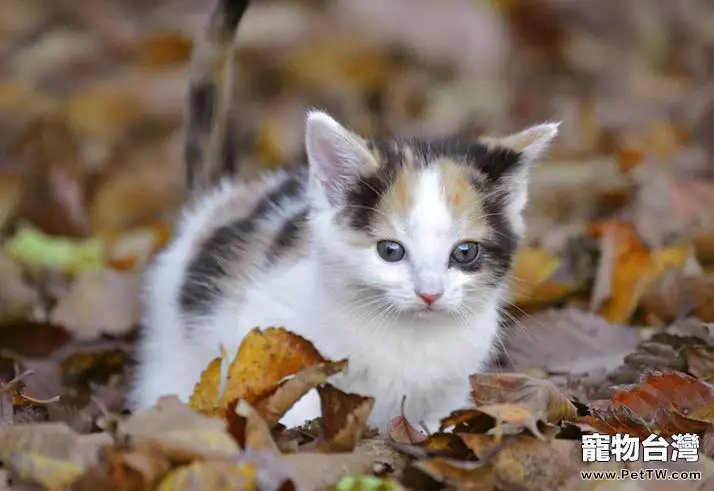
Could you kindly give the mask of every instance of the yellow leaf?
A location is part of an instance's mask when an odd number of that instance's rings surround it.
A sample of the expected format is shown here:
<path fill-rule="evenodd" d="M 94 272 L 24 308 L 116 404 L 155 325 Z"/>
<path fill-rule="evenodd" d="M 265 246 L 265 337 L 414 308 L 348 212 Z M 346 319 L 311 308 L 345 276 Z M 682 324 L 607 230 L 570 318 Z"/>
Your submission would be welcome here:
<path fill-rule="evenodd" d="M 22 481 L 39 485 L 45 490 L 54 491 L 64 490 L 80 475 L 84 472 L 83 468 L 72 462 L 67 460 L 57 459 L 34 453 L 23 453 L 21 454 L 15 454 L 9 459 L 8 464 L 11 471 Z"/>
<path fill-rule="evenodd" d="M 609 296 L 600 307 L 599 314 L 611 322 L 618 323 L 626 323 L 635 312 L 643 295 L 649 286 L 670 267 L 683 267 L 691 252 L 690 247 L 676 246 L 651 251 L 644 243 L 634 228 L 630 223 L 614 220 L 609 220 L 592 225 L 589 234 L 612 242 L 614 252 L 612 258 L 601 258 L 601 260 L 612 261 L 610 278 L 603 279 L 610 281 Z"/>
<path fill-rule="evenodd" d="M 222 357 L 217 357 L 209 363 L 207 367 L 202 373 L 199 381 L 195 387 L 188 404 L 191 408 L 201 413 L 208 415 L 215 415 L 217 411 L 220 394 Z"/>
<path fill-rule="evenodd" d="M 521 307 L 527 307 L 550 302 L 554 302 L 563 298 L 574 291 L 577 285 L 548 281 L 561 265 L 561 259 L 544 250 L 537 248 L 521 248 L 515 257 L 513 270 L 510 301 Z"/>
<path fill-rule="evenodd" d="M 256 490 L 257 486 L 255 481 L 256 473 L 254 465 L 249 463 L 238 464 L 227 462 L 197 462 L 188 466 L 180 468 L 170 473 L 157 487 L 157 491 L 194 491 L 209 490 L 213 491 Z"/>
<path fill-rule="evenodd" d="M 224 409 L 230 401 L 240 398 L 252 404 L 275 390 L 284 377 L 295 374 L 304 368 L 327 361 L 309 341 L 283 328 L 270 327 L 264 330 L 253 329 L 244 338 L 233 361 L 229 367 L 225 390 L 218 405 Z"/>

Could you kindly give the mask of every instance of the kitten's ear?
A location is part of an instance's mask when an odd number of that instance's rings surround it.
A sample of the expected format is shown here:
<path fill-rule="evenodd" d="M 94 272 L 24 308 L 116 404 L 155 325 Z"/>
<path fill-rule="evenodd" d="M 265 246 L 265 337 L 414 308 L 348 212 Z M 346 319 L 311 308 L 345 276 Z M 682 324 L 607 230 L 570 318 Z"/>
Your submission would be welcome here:
<path fill-rule="evenodd" d="M 481 137 L 480 141 L 490 147 L 497 147 L 509 149 L 521 155 L 521 160 L 523 164 L 529 165 L 536 161 L 546 152 L 552 141 L 557 136 L 561 122 L 550 122 L 532 126 L 520 132 L 503 137 Z"/>
<path fill-rule="evenodd" d="M 311 175 L 316 179 L 323 189 L 329 202 L 335 206 L 341 204 L 347 189 L 359 179 L 360 175 L 365 169 L 376 168 L 378 164 L 367 148 L 363 139 L 342 126 L 328 114 L 320 111 L 310 111 L 307 116 L 305 142 Z"/>
<path fill-rule="evenodd" d="M 551 122 L 536 125 L 514 134 L 503 137 L 483 137 L 478 140 L 490 148 L 500 148 L 507 149 L 519 154 L 519 158 L 511 168 L 506 170 L 500 179 L 510 195 L 508 206 L 508 213 L 522 229 L 522 222 L 521 215 L 526 205 L 528 196 L 528 185 L 531 168 L 536 161 L 543 156 L 559 131 L 560 122 Z"/>

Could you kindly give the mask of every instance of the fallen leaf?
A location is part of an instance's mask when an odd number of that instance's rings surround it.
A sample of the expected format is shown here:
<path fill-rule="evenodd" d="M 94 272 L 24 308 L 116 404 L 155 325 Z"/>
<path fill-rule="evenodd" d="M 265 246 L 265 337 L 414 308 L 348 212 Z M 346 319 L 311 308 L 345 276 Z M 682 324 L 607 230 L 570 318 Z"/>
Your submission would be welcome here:
<path fill-rule="evenodd" d="M 40 454 L 48 458 L 63 460 L 69 460 L 79 465 L 87 465 L 95 458 L 96 450 L 103 445 L 111 443 L 111 438 L 107 435 L 103 435 L 98 438 L 89 438 L 89 435 L 81 436 L 64 423 L 53 423 L 29 424 L 21 424 L 0 428 L 0 461 L 6 461 L 13 453 L 31 453 Z"/>
<path fill-rule="evenodd" d="M 414 428 L 404 416 L 398 416 L 392 420 L 388 426 L 387 431 L 390 438 L 396 442 L 406 444 L 412 444 L 419 443 L 425 440 L 427 436 L 424 432 Z"/>
<path fill-rule="evenodd" d="M 295 375 L 281 382 L 275 391 L 256 402 L 255 407 L 258 412 L 267 423 L 272 426 L 278 423 L 291 407 L 310 390 L 326 383 L 329 377 L 347 369 L 347 359 L 336 362 L 328 362 L 306 367 Z"/>
<path fill-rule="evenodd" d="M 78 137 L 69 124 L 61 118 L 50 116 L 39 118 L 30 124 L 13 144 L 13 152 L 23 158 L 25 162 L 22 175 L 20 195 L 16 213 L 16 218 L 27 220 L 47 234 L 75 237 L 82 237 L 89 234 L 90 226 L 86 198 L 86 172 L 83 165 Z"/>
<path fill-rule="evenodd" d="M 404 444 L 413 444 L 421 442 L 425 440 L 428 436 L 422 431 L 418 430 L 412 426 L 405 416 L 405 408 L 406 396 L 403 396 L 401 403 L 401 415 L 391 420 L 387 428 L 387 433 L 392 441 Z"/>
<path fill-rule="evenodd" d="M 89 352 L 81 352 L 75 353 L 64 359 L 60 364 L 59 369 L 61 373 L 62 383 L 67 386 L 87 386 L 90 382 L 103 383 L 107 383 L 110 377 L 114 374 L 122 374 L 127 360 L 127 355 L 125 351 L 121 349 L 112 349 L 103 351 Z"/>
<path fill-rule="evenodd" d="M 159 452 L 175 464 L 184 464 L 197 459 L 229 459 L 240 455 L 240 450 L 236 442 L 228 433 L 222 420 L 205 416 L 195 412 L 172 396 L 161 398 L 153 409 L 135 414 L 118 425 L 117 434 L 122 438 L 130 438 L 136 450 L 148 453 Z"/>
<path fill-rule="evenodd" d="M 641 339 L 641 332 L 626 325 L 609 323 L 598 315 L 574 308 L 552 309 L 519 319 L 518 327 L 510 332 L 506 340 L 506 351 L 509 371 L 523 372 L 536 367 L 542 368 L 549 372 L 565 372 L 575 374 L 584 374 L 602 368 L 610 371 L 623 361 L 624 356 L 632 352 Z"/>
<path fill-rule="evenodd" d="M 601 239 L 602 249 L 613 251 L 602 256 L 597 281 L 608 286 L 595 285 L 594 290 L 597 294 L 593 299 L 592 307 L 597 308 L 600 314 L 611 322 L 627 322 L 635 311 L 645 291 L 668 267 L 683 267 L 691 252 L 687 247 L 669 247 L 651 251 L 643 242 L 631 224 L 621 221 L 612 220 L 594 224 L 589 231 L 589 235 Z M 602 299 L 602 305 L 598 305 Z"/>
<path fill-rule="evenodd" d="M 689 373 L 701 380 L 709 382 L 714 378 L 714 347 L 710 346 L 686 346 L 683 350 Z"/>
<path fill-rule="evenodd" d="M 575 419 L 576 422 L 584 423 L 601 432 L 610 434 L 614 432 L 627 433 L 643 438 L 654 432 L 667 438 L 676 433 L 698 433 L 710 428 L 714 422 L 714 386 L 679 372 L 662 373 L 658 372 L 649 372 L 642 376 L 638 384 L 622 388 L 615 393 L 610 400 L 598 405 L 591 404 L 591 415 Z"/>
<path fill-rule="evenodd" d="M 371 473 L 373 464 L 372 459 L 369 454 L 359 449 L 353 452 L 345 453 L 318 453 L 306 452 L 285 455 L 284 459 L 293 471 L 293 479 L 297 489 L 308 489 L 312 490 L 329 488 L 340 481 L 343 477 L 367 474 Z"/>
<path fill-rule="evenodd" d="M 551 279 L 561 265 L 561 259 L 543 249 L 531 248 L 521 248 L 515 256 L 513 269 L 510 301 L 523 308 L 559 301 L 575 291 L 578 285 L 562 283 Z"/>
<path fill-rule="evenodd" d="M 582 466 L 582 453 L 580 441 L 570 440 L 558 440 L 544 441 L 524 435 L 515 439 L 498 454 L 493 465 L 498 488 L 530 490 L 558 489 L 570 476 L 578 472 Z"/>
<path fill-rule="evenodd" d="M 326 452 L 333 452 L 350 451 L 354 449 L 364 430 L 368 419 L 375 402 L 374 398 L 361 396 L 356 394 L 346 393 L 329 384 L 318 387 L 322 411 L 323 435 L 324 440 L 320 445 L 320 450 Z"/>
<path fill-rule="evenodd" d="M 110 446 L 103 449 L 100 453 L 99 461 L 74 482 L 71 488 L 80 491 L 90 491 L 96 489 L 134 490 L 153 489 L 155 485 L 170 469 L 170 465 L 167 459 L 159 452 L 142 452 L 122 449 Z"/>
<path fill-rule="evenodd" d="M 6 463 L 9 470 L 14 479 L 23 482 L 39 485 L 44 489 L 50 491 L 60 491 L 66 489 L 79 476 L 84 472 L 84 468 L 71 461 L 58 459 L 49 457 L 36 453 L 17 453 L 10 456 Z"/>
<path fill-rule="evenodd" d="M 258 490 L 255 481 L 257 471 L 253 465 L 248 463 L 212 462 L 196 462 L 173 471 L 156 487 L 157 491 L 191 491 L 208 490 L 224 491 L 241 490 Z"/>
<path fill-rule="evenodd" d="M 225 390 L 219 402 L 219 407 L 224 407 L 231 401 L 243 398 L 246 402 L 253 403 L 274 391 L 284 377 L 292 375 L 309 366 L 327 362 L 309 341 L 282 328 L 273 327 L 263 330 L 253 329 L 244 337 L 236 355 L 229 367 Z"/>
<path fill-rule="evenodd" d="M 225 417 L 227 422 L 227 427 L 228 431 L 242 449 L 248 448 L 266 451 L 277 455 L 281 453 L 271 434 L 269 426 L 256 410 L 246 402 L 242 400 L 238 400 L 228 406 Z"/>
<path fill-rule="evenodd" d="M 207 367 L 202 373 L 199 380 L 196 385 L 188 403 L 189 407 L 203 414 L 211 416 L 217 413 L 220 394 L 221 382 L 221 368 L 223 361 L 223 357 L 217 357 L 209 363 Z"/>
<path fill-rule="evenodd" d="M 435 484 L 447 485 L 463 491 L 496 491 L 493 467 L 484 465 L 480 462 L 465 462 L 438 457 L 432 459 L 415 461 L 404 472 L 403 482 L 409 489 L 433 489 Z"/>
<path fill-rule="evenodd" d="M 169 226 L 165 224 L 159 224 L 152 227 L 145 227 L 123 233 L 119 236 L 112 239 L 107 246 L 108 263 L 113 268 L 122 271 L 139 269 L 147 264 L 151 258 L 167 244 L 171 235 L 171 231 Z"/>
<path fill-rule="evenodd" d="M 485 405 L 502 404 L 521 404 L 529 410 L 537 420 L 550 423 L 556 423 L 564 419 L 571 419 L 578 413 L 575 407 L 550 381 L 534 378 L 520 374 L 500 374 L 479 373 L 470 375 L 470 382 L 472 390 L 471 397 L 479 410 Z"/>
<path fill-rule="evenodd" d="M 122 335 L 139 326 L 141 312 L 141 307 L 139 295 L 141 290 L 141 277 L 138 273 L 103 270 L 87 272 L 78 276 L 67 295 L 60 299 L 50 315 L 51 322 L 67 329 L 80 339 L 95 339 L 103 334 Z"/>

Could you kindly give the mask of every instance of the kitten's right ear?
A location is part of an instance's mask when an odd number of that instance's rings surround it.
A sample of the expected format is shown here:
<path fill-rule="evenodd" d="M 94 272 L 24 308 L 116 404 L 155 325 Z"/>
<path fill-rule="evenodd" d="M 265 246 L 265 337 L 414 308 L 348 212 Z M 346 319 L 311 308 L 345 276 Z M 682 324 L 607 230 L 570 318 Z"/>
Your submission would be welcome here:
<path fill-rule="evenodd" d="M 317 180 L 325 192 L 327 199 L 332 205 L 337 206 L 343 202 L 347 189 L 359 179 L 361 173 L 370 168 L 376 168 L 378 164 L 367 148 L 363 139 L 345 128 L 325 112 L 318 111 L 310 111 L 307 116 L 305 142 L 311 175 Z"/>

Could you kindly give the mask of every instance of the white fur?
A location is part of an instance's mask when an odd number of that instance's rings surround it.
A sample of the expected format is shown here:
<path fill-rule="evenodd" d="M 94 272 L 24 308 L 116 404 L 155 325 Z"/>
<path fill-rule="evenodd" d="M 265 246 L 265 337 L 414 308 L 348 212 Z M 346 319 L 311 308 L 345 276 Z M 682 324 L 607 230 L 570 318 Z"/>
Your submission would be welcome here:
<path fill-rule="evenodd" d="M 221 345 L 235 352 L 243 336 L 255 326 L 281 325 L 310 339 L 326 358 L 349 358 L 349 372 L 334 377 L 332 382 L 343 390 L 376 397 L 376 404 L 369 422 L 383 431 L 391 419 L 399 415 L 401 396 L 406 395 L 406 416 L 413 422 L 424 421 L 432 431 L 450 411 L 467 405 L 469 392 L 468 375 L 482 369 L 497 336 L 498 312 L 505 290 L 486 287 L 478 277 L 447 267 L 450 251 L 459 241 L 479 238 L 462 236 L 466 225 L 449 214 L 440 175 L 436 169 L 421 173 L 414 209 L 403 217 L 391 217 L 396 237 L 407 248 L 407 260 L 388 264 L 379 257 L 374 247 L 364 248 L 353 245 L 333 222 L 336 211 L 325 194 L 332 191 L 318 181 L 311 189 L 312 212 L 310 255 L 285 267 L 267 269 L 248 277 L 235 279 L 237 290 L 221 298 L 211 316 L 191 321 L 202 335 L 192 340 L 186 338 L 177 298 L 195 237 L 207 226 L 211 212 L 235 194 L 247 191 L 239 184 L 225 186 L 205 197 L 199 207 L 185 214 L 174 241 L 160 256 L 147 275 L 146 330 L 140 349 L 141 364 L 132 398 L 132 409 L 150 408 L 159 396 L 172 393 L 187 401 L 202 370 L 218 353 Z M 360 145 L 320 115 L 308 120 L 307 149 L 316 180 L 325 175 L 329 162 L 341 166 L 334 175 L 342 176 L 351 169 L 350 144 Z M 314 390 L 296 404 L 282 421 L 290 427 L 320 415 L 320 405 Z M 443 295 L 428 312 L 415 291 L 443 291 Z M 324 156 L 339 147 L 339 161 Z"/>

